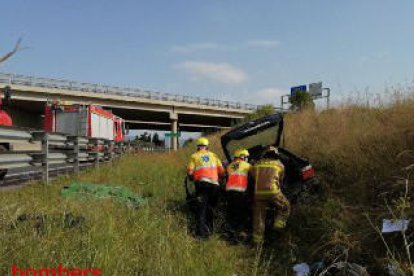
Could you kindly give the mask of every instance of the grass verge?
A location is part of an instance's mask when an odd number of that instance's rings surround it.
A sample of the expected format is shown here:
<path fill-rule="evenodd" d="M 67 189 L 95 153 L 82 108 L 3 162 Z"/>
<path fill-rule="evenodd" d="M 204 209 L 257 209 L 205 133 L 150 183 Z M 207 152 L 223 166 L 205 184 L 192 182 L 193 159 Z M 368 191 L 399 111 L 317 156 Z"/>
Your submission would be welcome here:
<path fill-rule="evenodd" d="M 340 245 L 348 249 L 350 259 L 368 267 L 374 276 L 380 273 L 389 261 L 389 250 L 393 252 L 394 259 L 399 261 L 403 270 L 409 271 L 402 241 L 398 235 L 385 235 L 389 249 L 384 248 L 381 238 L 366 219 L 367 215 L 379 226 L 382 218 L 390 218 L 390 210 L 398 211 L 398 203 L 404 192 L 401 180 L 413 191 L 413 175 L 402 169 L 414 163 L 414 104 L 407 101 L 384 108 L 345 107 L 340 109 L 333 109 L 320 113 L 308 111 L 287 116 L 284 136 L 285 146 L 297 154 L 308 158 L 315 166 L 324 187 L 325 195 L 314 202 L 295 205 L 286 230 L 278 235 L 272 245 L 265 249 L 252 250 L 241 246 L 230 246 L 216 235 L 207 241 L 200 242 L 188 235 L 183 188 L 184 166 L 192 149 L 185 149 L 175 154 L 141 154 L 125 157 L 113 164 L 89 171 L 79 176 L 60 177 L 48 186 L 38 184 L 30 185 L 22 189 L 0 193 L 0 275 L 10 275 L 12 263 L 24 268 L 57 267 L 59 263 L 67 267 L 100 268 L 105 275 L 221 275 L 290 274 L 292 265 L 304 261 L 308 263 L 322 259 L 333 246 Z M 149 203 L 136 210 L 129 209 L 124 205 L 112 200 L 87 200 L 65 199 L 60 196 L 61 187 L 75 181 L 124 186 L 139 194 L 149 196 Z M 211 149 L 221 154 L 218 136 L 213 136 Z M 406 197 L 405 207 L 413 204 L 412 197 Z M 408 217 L 414 215 L 411 207 L 405 209 Z M 68 223 L 67 217 L 73 218 L 74 222 Z"/>

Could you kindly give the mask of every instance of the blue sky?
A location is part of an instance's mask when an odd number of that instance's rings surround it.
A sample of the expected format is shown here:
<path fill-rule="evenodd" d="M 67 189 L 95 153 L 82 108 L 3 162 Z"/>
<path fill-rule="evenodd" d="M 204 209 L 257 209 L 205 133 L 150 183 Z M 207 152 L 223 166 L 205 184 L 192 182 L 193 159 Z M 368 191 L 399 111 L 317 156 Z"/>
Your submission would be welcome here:
<path fill-rule="evenodd" d="M 278 104 L 280 95 L 288 93 L 290 86 L 323 80 L 324 86 L 329 87 L 337 100 L 369 87 L 372 92 L 382 92 L 386 86 L 411 83 L 414 77 L 414 15 L 414 1 L 349 0 L 345 1 L 322 0 L 306 1 L 249 1 L 245 0 L 219 1 L 125 1 L 91 0 L 85 1 L 15 0 L 3 2 L 0 29 L 0 54 L 12 48 L 18 37 L 23 36 L 23 45 L 29 48 L 20 52 L 0 68 L 1 71 L 141 88 L 174 93 L 211 97 L 259 104 L 268 103 Z"/>

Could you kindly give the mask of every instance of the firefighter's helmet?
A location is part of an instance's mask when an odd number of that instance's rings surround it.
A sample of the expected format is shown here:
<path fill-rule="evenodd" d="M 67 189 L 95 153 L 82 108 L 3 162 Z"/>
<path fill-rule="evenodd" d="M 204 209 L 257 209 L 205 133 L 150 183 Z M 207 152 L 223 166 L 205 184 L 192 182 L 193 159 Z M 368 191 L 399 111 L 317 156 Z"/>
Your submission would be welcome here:
<path fill-rule="evenodd" d="M 249 153 L 247 149 L 239 149 L 235 151 L 233 156 L 234 158 L 238 158 L 243 157 L 241 156 L 248 157 L 249 155 Z"/>
<path fill-rule="evenodd" d="M 201 137 L 196 140 L 197 146 L 209 146 L 209 141 L 208 139 L 204 137 Z"/>

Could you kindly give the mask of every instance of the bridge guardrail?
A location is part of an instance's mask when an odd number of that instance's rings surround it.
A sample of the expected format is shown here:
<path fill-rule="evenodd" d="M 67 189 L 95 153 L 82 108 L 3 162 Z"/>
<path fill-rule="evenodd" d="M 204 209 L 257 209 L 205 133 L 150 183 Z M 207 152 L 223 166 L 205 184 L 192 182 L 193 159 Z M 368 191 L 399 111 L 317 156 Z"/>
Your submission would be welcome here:
<path fill-rule="evenodd" d="M 130 88 L 123 88 L 99 84 L 85 83 L 60 79 L 45 78 L 16 74 L 0 73 L 0 83 L 9 84 L 15 84 L 36 87 L 41 87 L 57 89 L 63 89 L 67 90 L 109 94 L 120 95 L 142 98 L 168 101 L 181 102 L 202 105 L 215 106 L 223 108 L 247 110 L 257 110 L 261 106 L 250 104 L 245 104 L 238 102 L 220 100 L 198 97 L 181 95 L 152 91 Z"/>
<path fill-rule="evenodd" d="M 13 170 L 26 167 L 30 167 L 33 160 L 32 156 L 27 152 L 32 149 L 34 144 L 30 132 L 25 129 L 13 128 L 15 127 L 0 126 L 0 175 L 2 174 L 2 170 L 7 169 Z"/>
<path fill-rule="evenodd" d="M 15 169 L 27 167 L 30 167 L 33 160 L 33 158 L 28 154 L 11 154 L 5 153 L 7 154 L 0 154 L 0 170 L 9 169 Z"/>
<path fill-rule="evenodd" d="M 74 136 L 58 133 L 47 133 L 42 131 L 20 128 L 0 126 L 0 186 L 13 182 L 19 182 L 32 179 L 42 179 L 46 183 L 50 182 L 51 177 L 64 173 L 78 173 L 83 169 L 92 166 L 98 166 L 102 163 L 110 162 L 121 155 L 126 152 L 128 145 L 124 143 L 115 143 L 108 140 Z"/>

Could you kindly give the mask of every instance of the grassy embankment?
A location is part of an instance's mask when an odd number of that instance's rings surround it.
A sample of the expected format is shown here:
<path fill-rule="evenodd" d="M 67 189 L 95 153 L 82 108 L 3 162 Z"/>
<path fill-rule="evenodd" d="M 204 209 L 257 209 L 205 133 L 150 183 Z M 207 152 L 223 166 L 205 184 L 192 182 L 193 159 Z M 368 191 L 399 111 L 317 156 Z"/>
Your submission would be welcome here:
<path fill-rule="evenodd" d="M 389 261 L 383 242 L 368 221 L 369 217 L 375 225 L 380 227 L 382 218 L 392 218 L 391 209 L 398 218 L 403 210 L 405 217 L 413 216 L 414 167 L 409 168 L 414 162 L 414 108 L 411 100 L 385 108 L 346 107 L 338 110 L 330 110 L 322 113 L 306 112 L 288 117 L 286 127 L 286 147 L 297 153 L 310 159 L 320 176 L 325 192 L 325 199 L 306 206 L 300 205 L 296 207 L 283 241 L 280 245 L 280 250 L 295 250 L 295 259 L 306 261 L 319 258 L 334 245 L 342 245 L 349 249 L 350 260 L 368 266 L 375 276 Z M 397 261 L 409 272 L 407 255 L 399 233 L 384 236 Z M 403 202 L 407 185 L 410 199 L 406 198 L 405 203 L 411 203 L 411 207 Z M 412 268 L 410 275 L 414 273 L 414 268 Z"/>
<path fill-rule="evenodd" d="M 0 274 L 5 275 L 9 273 L 13 263 L 23 268 L 30 267 L 56 267 L 60 263 L 68 267 L 78 267 L 85 268 L 96 267 L 102 269 L 104 275 L 196 275 L 201 274 L 228 275 L 234 272 L 240 257 L 246 253 L 240 248 L 236 249 L 228 247 L 221 241 L 216 238 L 206 242 L 199 242 L 187 235 L 185 215 L 179 210 L 183 202 L 183 192 L 181 184 L 183 177 L 182 164 L 171 155 L 143 155 L 137 156 L 128 156 L 113 165 L 91 171 L 80 176 L 80 181 L 124 186 L 139 194 L 152 195 L 148 205 L 135 210 L 129 209 L 122 204 L 109 200 L 92 200 L 85 201 L 61 198 L 59 194 L 62 187 L 77 178 L 71 177 L 63 177 L 54 182 L 50 186 L 32 185 L 20 190 L 1 193 Z M 65 227 L 64 217 L 67 213 L 84 217 L 84 221 L 73 227 Z M 15 219 L 21 214 L 38 215 L 47 215 L 43 222 L 36 219 L 21 222 Z"/>
<path fill-rule="evenodd" d="M 393 176 L 407 176 L 401 169 L 413 163 L 414 135 L 414 108 L 411 101 L 387 108 L 371 109 L 352 107 L 320 113 L 306 112 L 287 116 L 285 131 L 286 147 L 296 153 L 310 159 L 320 175 L 325 191 L 325 197 L 308 205 L 296 205 L 286 230 L 277 239 L 270 249 L 261 252 L 239 246 L 230 246 L 216 235 L 207 241 L 197 241 L 187 234 L 186 217 L 181 208 L 184 204 L 182 184 L 185 163 L 190 150 L 186 149 L 176 154 L 143 154 L 126 157 L 112 165 L 87 172 L 78 177 L 61 177 L 48 186 L 34 184 L 19 190 L 0 193 L 0 275 L 7 275 L 13 263 L 21 267 L 55 267 L 60 263 L 68 267 L 101 268 L 105 275 L 178 275 L 231 275 L 235 273 L 243 275 L 274 273 L 280 274 L 291 273 L 292 264 L 303 261 L 309 262 L 320 259 L 327 250 L 338 244 L 348 247 L 352 261 L 359 262 L 372 268 L 384 266 L 387 256 L 379 236 L 369 224 L 366 214 L 379 226 L 380 218 L 390 216 L 384 200 L 390 193 L 394 199 L 403 189 Z M 139 194 L 150 195 L 149 204 L 133 211 L 119 203 L 108 200 L 67 200 L 60 197 L 61 188 L 74 180 L 124 186 Z M 65 227 L 64 216 L 69 213 L 85 218 L 79 225 Z M 16 220 L 22 213 L 33 216 L 46 215 L 42 221 L 36 219 L 21 221 Z M 395 244 L 405 263 L 404 252 L 397 236 L 389 244 Z M 218 140 L 215 136 L 212 148 L 218 151 Z M 414 188 L 410 181 L 411 195 Z"/>

